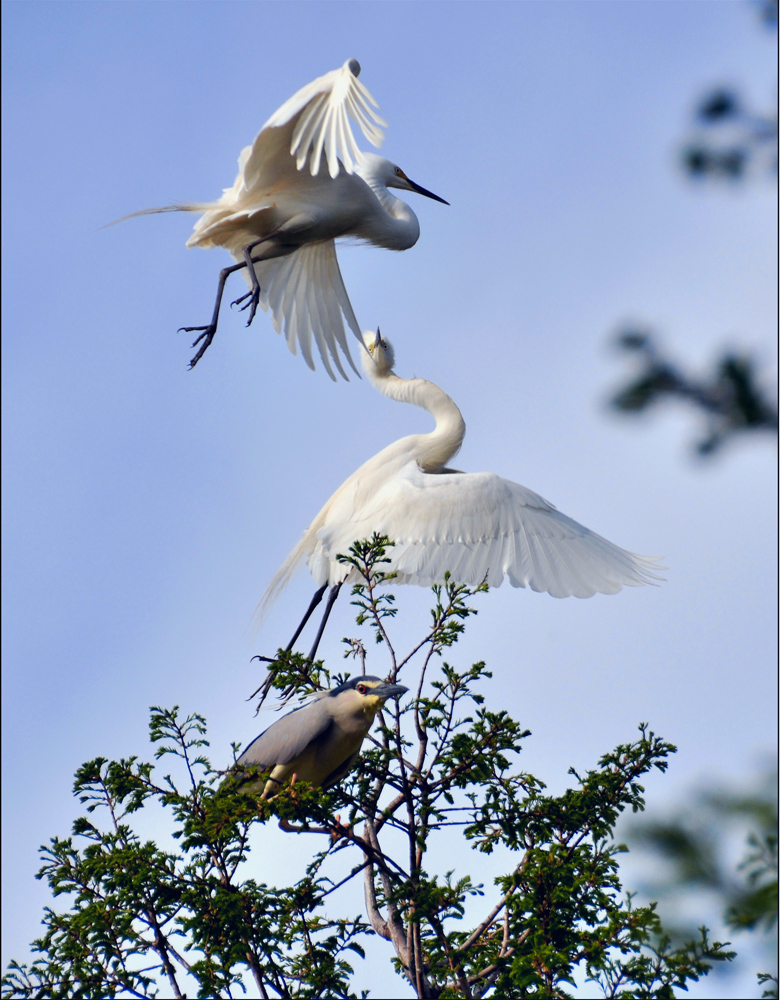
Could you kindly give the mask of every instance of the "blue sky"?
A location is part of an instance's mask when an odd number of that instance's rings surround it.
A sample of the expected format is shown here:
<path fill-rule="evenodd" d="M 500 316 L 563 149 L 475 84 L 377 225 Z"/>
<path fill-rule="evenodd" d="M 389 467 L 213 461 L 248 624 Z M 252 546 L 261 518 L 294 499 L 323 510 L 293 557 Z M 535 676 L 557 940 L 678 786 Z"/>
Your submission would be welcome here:
<path fill-rule="evenodd" d="M 532 730 L 522 765 L 559 790 L 569 767 L 586 768 L 645 721 L 680 748 L 667 777 L 647 781 L 650 800 L 662 805 L 705 779 L 745 780 L 775 743 L 775 454 L 767 442 L 746 442 L 705 467 L 690 460 L 694 421 L 674 408 L 637 423 L 609 415 L 604 400 L 629 373 L 608 340 L 626 322 L 649 325 L 691 366 L 704 366 L 719 348 L 737 343 L 774 366 L 776 199 L 768 184 L 729 189 L 690 186 L 677 169 L 677 154 L 696 100 L 711 84 L 732 83 L 763 109 L 774 87 L 774 42 L 746 3 L 49 3 L 4 4 L 4 746 L 5 956 L 20 956 L 37 929 L 46 889 L 33 880 L 39 843 L 66 833 L 78 809 L 69 791 L 75 767 L 93 756 L 147 755 L 148 705 L 178 705 L 209 717 L 214 761 L 227 761 L 231 739 L 247 743 L 273 716 L 256 720 L 244 699 L 259 681 L 250 657 L 285 643 L 313 590 L 305 570 L 294 580 L 255 639 L 249 621 L 267 582 L 325 499 L 361 462 L 397 437 L 430 427 L 426 414 L 379 397 L 365 380 L 336 384 L 290 355 L 263 313 L 250 329 L 226 310 L 216 340 L 196 371 L 188 372 L 189 339 L 176 328 L 206 322 L 224 252 L 184 250 L 194 217 L 166 215 L 99 228 L 127 212 L 175 201 L 213 199 L 234 180 L 237 155 L 273 111 L 303 84 L 355 56 L 389 126 L 382 152 L 452 207 L 408 196 L 422 223 L 420 243 L 403 255 L 355 246 L 340 250 L 341 269 L 358 318 L 394 341 L 399 375 L 431 378 L 455 398 L 469 426 L 458 468 L 493 471 L 524 484 L 620 546 L 667 559 L 667 583 L 584 601 L 554 599 L 505 586 L 485 597 L 459 653 L 461 663 L 484 658 L 495 674 L 488 696 Z M 418 635 L 429 595 L 399 588 L 399 647 Z M 356 634 L 350 606 L 338 603 L 320 654 L 340 662 L 342 636 Z M 286 837 L 293 860 L 308 849 Z"/>

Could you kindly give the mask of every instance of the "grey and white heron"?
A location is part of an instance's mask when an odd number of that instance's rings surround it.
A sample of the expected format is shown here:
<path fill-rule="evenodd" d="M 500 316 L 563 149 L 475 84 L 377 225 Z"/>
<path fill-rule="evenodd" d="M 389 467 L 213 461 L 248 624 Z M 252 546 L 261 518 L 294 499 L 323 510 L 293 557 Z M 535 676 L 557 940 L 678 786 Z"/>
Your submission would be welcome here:
<path fill-rule="evenodd" d="M 396 251 L 410 249 L 419 239 L 420 225 L 412 208 L 389 192 L 390 188 L 412 191 L 448 205 L 443 199 L 410 180 L 399 166 L 377 155 L 359 151 L 349 120 L 356 121 L 367 140 L 379 147 L 383 137 L 376 103 L 359 78 L 360 64 L 351 58 L 343 66 L 314 80 L 291 97 L 269 118 L 251 145 L 240 153 L 236 180 L 215 202 L 179 204 L 137 212 L 123 218 L 169 211 L 203 212 L 186 246 L 227 248 L 238 263 L 220 272 L 215 308 L 209 325 L 181 328 L 199 334 L 192 346 L 200 346 L 189 367 L 198 363 L 215 335 L 225 283 L 231 273 L 242 268 L 251 290 L 234 302 L 249 310 L 249 326 L 258 306 L 271 311 L 273 326 L 283 334 L 292 353 L 299 347 L 308 366 L 313 369 L 312 340 L 316 344 L 326 372 L 335 380 L 331 362 L 345 379 L 339 348 L 356 372 L 347 344 L 344 319 L 362 346 L 361 332 L 346 291 L 336 256 L 335 239 L 345 237 Z"/>
<path fill-rule="evenodd" d="M 401 685 L 387 682 L 375 676 L 364 675 L 352 678 L 334 689 L 320 693 L 314 700 L 290 712 L 274 723 L 251 743 L 238 759 L 237 764 L 262 770 L 271 769 L 261 797 L 267 800 L 290 777 L 327 789 L 345 777 L 356 761 L 362 744 L 378 712 L 389 698 L 398 698 L 409 689 Z"/>
<path fill-rule="evenodd" d="M 318 587 L 305 616 L 288 647 L 289 651 L 329 585 L 331 591 L 310 658 L 314 657 L 327 617 L 343 582 L 361 582 L 357 570 L 337 560 L 356 540 L 369 539 L 375 532 L 392 540 L 382 572 L 395 574 L 393 583 L 427 586 L 443 582 L 447 571 L 454 582 L 474 586 L 484 582 L 497 588 L 506 577 L 514 587 L 525 587 L 559 598 L 614 594 L 626 586 L 641 586 L 658 580 L 659 558 L 641 556 L 623 549 L 558 511 L 551 503 L 529 489 L 491 473 L 463 473 L 446 465 L 459 450 L 465 435 L 465 422 L 455 402 L 436 384 L 420 378 L 403 379 L 394 373 L 394 349 L 377 331 L 364 333 L 367 350 L 360 354 L 370 383 L 389 398 L 425 408 L 437 422 L 432 432 L 407 436 L 384 448 L 349 477 L 323 506 L 272 580 L 258 608 L 259 619 L 290 579 L 297 565 L 304 559 Z"/>

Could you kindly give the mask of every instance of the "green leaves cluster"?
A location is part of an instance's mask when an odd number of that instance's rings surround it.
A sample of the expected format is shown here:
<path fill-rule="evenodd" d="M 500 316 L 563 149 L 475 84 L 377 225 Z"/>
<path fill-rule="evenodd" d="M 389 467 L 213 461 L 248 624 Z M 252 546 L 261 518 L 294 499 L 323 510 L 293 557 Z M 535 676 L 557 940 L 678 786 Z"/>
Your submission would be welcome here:
<path fill-rule="evenodd" d="M 157 760 L 171 759 L 177 778 L 133 757 L 113 762 L 99 758 L 84 765 L 76 775 L 75 792 L 87 809 L 69 837 L 50 841 L 39 876 L 70 903 L 67 912 L 46 909 L 44 936 L 32 943 L 37 957 L 29 964 L 12 963 L 3 981 L 4 997 L 236 997 L 352 997 L 352 967 L 368 934 L 386 939 L 388 959 L 405 982 L 398 991 L 422 997 L 566 997 L 587 977 L 609 997 L 669 997 L 731 954 L 701 931 L 697 939 L 672 946 L 653 907 L 636 907 L 621 888 L 613 830 L 620 813 L 644 808 L 642 777 L 653 769 L 664 771 L 675 748 L 641 725 L 639 737 L 607 754 L 583 777 L 572 771 L 572 787 L 560 796 L 546 795 L 544 783 L 516 767 L 523 741 L 531 735 L 505 711 L 491 711 L 484 700 L 491 676 L 482 662 L 460 668 L 445 660 L 463 632 L 477 592 L 450 583 L 435 588 L 429 631 L 405 657 L 397 654 L 388 632 L 395 610 L 392 594 L 377 588 L 389 540 L 377 537 L 354 547 L 345 558 L 365 579 L 352 590 L 359 621 L 369 626 L 390 662 L 390 679 L 405 681 L 413 697 L 386 705 L 355 769 L 339 787 L 327 791 L 287 784 L 273 800 L 260 799 L 261 782 L 246 782 L 246 773 L 215 771 L 207 758 L 204 718 L 152 708 L 151 733 Z M 274 818 L 317 835 L 310 865 L 293 886 L 272 885 L 260 852 L 250 855 L 252 829 Z M 456 829 L 474 850 L 502 858 L 503 870 L 488 887 L 442 863 L 440 843 Z M 333 680 L 324 665 L 282 652 L 271 663 L 271 685 L 284 692 L 293 682 L 310 690 Z M 167 852 L 133 831 L 133 813 L 161 807 L 179 850 Z M 365 913 L 335 919 L 326 912 L 346 883 L 357 877 L 364 881 Z M 364 672 L 368 655 L 361 641 L 349 639 L 345 656 L 355 656 Z M 332 879 L 334 856 L 346 851 L 348 876 Z"/>
<path fill-rule="evenodd" d="M 627 832 L 633 850 L 637 850 L 650 877 L 645 878 L 642 888 L 658 900 L 670 937 L 679 943 L 690 937 L 693 929 L 684 914 L 686 897 L 695 892 L 697 900 L 707 899 L 710 911 L 719 912 L 726 929 L 737 936 L 750 932 L 757 966 L 774 971 L 758 974 L 758 980 L 765 988 L 760 995 L 767 997 L 777 996 L 777 942 L 776 935 L 778 904 L 777 771 L 772 767 L 754 789 L 710 789 L 696 794 L 691 808 L 666 817 L 634 824 Z M 734 857 L 737 852 L 740 859 L 735 868 Z"/>
<path fill-rule="evenodd" d="M 66 913 L 45 910 L 46 934 L 32 945 L 41 956 L 28 966 L 12 962 L 3 981 L 3 995 L 23 997 L 231 997 L 231 989 L 249 974 L 261 996 L 278 995 L 293 997 L 349 996 L 348 978 L 352 970 L 343 955 L 349 948 L 362 953 L 356 939 L 366 929 L 362 921 L 327 920 L 309 886 L 290 887 L 284 894 L 239 873 L 248 855 L 249 828 L 259 817 L 254 803 L 243 794 L 220 791 L 220 777 L 200 751 L 205 747 L 205 720 L 197 714 L 181 719 L 178 707 L 168 710 L 154 707 L 151 714 L 150 739 L 161 744 L 155 757 L 178 756 L 186 784 L 180 790 L 169 775 L 155 779 L 155 766 L 131 758 L 112 763 L 99 758 L 85 764 L 76 774 L 74 791 L 91 815 L 99 810 L 108 821 L 102 830 L 86 816 L 75 821 L 71 838 L 53 840 L 42 852 L 44 863 L 37 877 L 46 879 L 55 895 L 69 894 L 72 908 Z M 179 853 L 166 852 L 135 834 L 129 821 L 133 813 L 152 804 L 161 805 L 170 817 L 172 835 L 182 845 Z"/>

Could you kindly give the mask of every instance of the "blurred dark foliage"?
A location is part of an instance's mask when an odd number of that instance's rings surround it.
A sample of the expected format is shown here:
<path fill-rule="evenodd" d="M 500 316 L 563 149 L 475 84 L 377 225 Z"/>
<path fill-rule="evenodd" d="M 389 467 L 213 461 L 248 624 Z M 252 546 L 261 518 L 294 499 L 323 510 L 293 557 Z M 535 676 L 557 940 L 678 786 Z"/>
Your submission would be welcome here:
<path fill-rule="evenodd" d="M 638 359 L 638 372 L 633 380 L 613 395 L 609 405 L 622 413 L 638 413 L 663 400 L 675 398 L 694 407 L 704 416 L 706 430 L 694 446 L 698 456 L 709 457 L 720 451 L 724 443 L 748 432 L 768 433 L 776 438 L 778 431 L 777 401 L 770 398 L 765 386 L 766 379 L 757 371 L 755 361 L 744 351 L 725 351 L 715 359 L 710 373 L 702 376 L 687 373 L 661 351 L 653 335 L 646 331 L 627 328 L 616 337 L 618 347 Z M 762 115 L 749 112 L 739 94 L 733 88 L 718 86 L 700 100 L 695 116 L 694 130 L 682 153 L 683 166 L 690 177 L 742 181 L 752 172 L 777 174 L 777 109 Z M 752 4 L 765 28 L 776 31 L 778 23 L 778 0 L 756 0 Z"/>
<path fill-rule="evenodd" d="M 778 0 L 756 0 L 756 4 L 761 18 L 769 27 L 773 27 L 776 30 L 778 26 Z"/>
<path fill-rule="evenodd" d="M 702 99 L 696 113 L 697 128 L 682 150 L 683 168 L 694 178 L 711 177 L 719 179 L 740 180 L 753 168 L 777 174 L 778 165 L 777 148 L 777 111 L 758 115 L 746 109 L 735 91 L 727 89 L 714 89 Z"/>
<path fill-rule="evenodd" d="M 730 351 L 725 352 L 716 361 L 710 374 L 702 376 L 689 375 L 661 352 L 653 336 L 645 331 L 626 329 L 615 340 L 619 349 L 636 357 L 640 368 L 635 378 L 611 398 L 610 405 L 621 412 L 634 413 L 641 412 L 665 399 L 676 398 L 692 405 L 705 415 L 706 431 L 695 446 L 698 454 L 705 457 L 714 455 L 733 435 L 759 431 L 777 436 L 778 430 L 777 404 L 769 399 L 759 380 L 753 360 L 746 354 Z"/>
<path fill-rule="evenodd" d="M 702 909 L 701 893 L 706 894 L 721 916 L 725 927 L 733 933 L 753 931 L 752 942 L 760 947 L 767 965 L 774 964 L 774 973 L 761 973 L 758 980 L 766 987 L 763 996 L 776 996 L 778 893 L 778 832 L 777 772 L 775 768 L 765 771 L 755 791 L 749 792 L 733 789 L 709 789 L 694 795 L 692 804 L 668 820 L 632 824 L 627 837 L 632 851 L 645 860 L 642 871 L 655 873 L 642 888 L 657 899 L 665 926 L 673 941 L 683 939 L 690 931 L 692 924 L 686 917 L 686 910 L 700 914 Z M 735 866 L 735 846 L 739 860 Z"/>
<path fill-rule="evenodd" d="M 686 809 L 666 820 L 633 825 L 628 834 L 632 852 L 650 857 L 642 870 L 655 873 L 642 888 L 656 898 L 673 941 L 682 939 L 693 924 L 687 914 L 701 913 L 703 893 L 732 933 L 752 932 L 752 942 L 758 945 L 772 971 L 756 974 L 762 997 L 777 997 L 778 835 L 777 772 L 767 773 L 755 793 L 712 789 L 699 792 Z M 616 337 L 618 348 L 633 355 L 640 363 L 636 378 L 612 397 L 611 406 L 622 412 L 639 412 L 664 399 L 676 398 L 696 408 L 705 417 L 706 431 L 695 446 L 699 456 L 711 456 L 735 435 L 758 431 L 778 435 L 777 402 L 769 399 L 753 360 L 746 352 L 724 351 L 706 376 L 689 375 L 662 353 L 652 333 L 628 328 Z M 691 177 L 741 181 L 750 173 L 777 172 L 777 110 L 761 116 L 748 111 L 736 90 L 722 86 L 713 89 L 700 101 L 696 114 L 695 131 L 682 153 L 683 167 Z M 754 4 L 765 27 L 776 30 L 778 25 L 778 0 L 759 0 Z M 740 845 L 735 865 L 735 846 Z"/>
<path fill-rule="evenodd" d="M 777 140 L 778 130 L 777 106 L 764 113 L 756 113 L 748 109 L 736 91 L 728 87 L 720 86 L 713 89 L 700 100 L 694 118 L 693 132 L 683 147 L 681 155 L 683 167 L 690 177 L 735 181 L 743 180 L 750 172 L 776 175 L 778 170 Z M 776 30 L 778 22 L 778 0 L 760 0 L 757 6 L 762 23 L 771 30 Z"/>

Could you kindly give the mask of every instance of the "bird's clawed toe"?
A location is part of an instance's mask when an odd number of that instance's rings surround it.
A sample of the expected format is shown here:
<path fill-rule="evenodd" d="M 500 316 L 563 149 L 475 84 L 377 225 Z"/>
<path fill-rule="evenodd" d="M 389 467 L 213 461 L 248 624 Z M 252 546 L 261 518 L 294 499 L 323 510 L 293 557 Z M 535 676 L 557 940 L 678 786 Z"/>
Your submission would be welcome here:
<path fill-rule="evenodd" d="M 259 304 L 260 290 L 259 288 L 251 290 L 232 302 L 230 307 L 234 307 L 243 302 L 246 303 L 241 306 L 241 311 L 250 310 L 247 326 L 251 325 L 254 318 Z"/>
<path fill-rule="evenodd" d="M 352 826 L 342 824 L 340 814 L 337 814 L 335 818 L 333 827 L 329 831 L 334 846 L 340 839 L 349 839 L 352 833 Z"/>
<path fill-rule="evenodd" d="M 196 346 L 203 340 L 203 343 L 189 364 L 191 370 L 201 358 L 210 345 L 216 332 L 216 324 L 210 324 L 206 326 L 188 327 L 179 328 L 178 332 L 199 332 L 199 335 L 192 344 L 192 348 Z"/>

